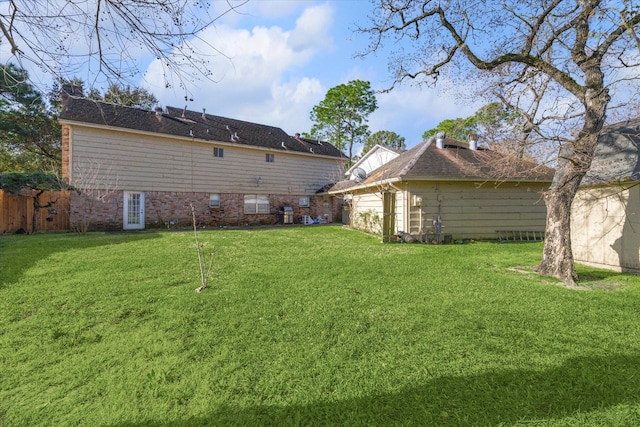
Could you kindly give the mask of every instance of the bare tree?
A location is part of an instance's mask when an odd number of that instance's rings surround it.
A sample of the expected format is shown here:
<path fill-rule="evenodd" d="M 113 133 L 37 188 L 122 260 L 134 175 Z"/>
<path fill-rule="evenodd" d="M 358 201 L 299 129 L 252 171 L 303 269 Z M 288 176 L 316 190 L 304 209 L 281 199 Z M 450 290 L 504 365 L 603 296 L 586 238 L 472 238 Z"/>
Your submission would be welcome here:
<path fill-rule="evenodd" d="M 640 25 L 640 6 L 633 0 L 505 0 L 498 2 L 455 0 L 445 2 L 428 0 L 376 0 L 377 6 L 368 26 L 359 28 L 371 36 L 370 48 L 364 55 L 383 49 L 383 43 L 389 39 L 398 44 L 391 62 L 396 84 L 408 79 L 421 83 L 433 83 L 443 72 L 459 78 L 478 77 L 487 93 L 500 95 L 505 103 L 528 116 L 523 137 L 532 141 L 554 142 L 557 147 L 557 168 L 552 186 L 544 195 L 547 212 L 546 239 L 541 263 L 535 268 L 540 274 L 558 277 L 571 286 L 576 280 L 570 237 L 570 211 L 572 202 L 583 177 L 590 167 L 597 142 L 613 99 L 622 105 L 629 100 L 626 89 L 639 78 L 638 33 Z"/>
<path fill-rule="evenodd" d="M 93 159 L 77 159 L 70 182 L 73 189 L 71 197 L 76 199 L 73 204 L 74 208 L 70 215 L 70 227 L 76 232 L 84 234 L 90 230 L 96 213 L 107 203 L 111 201 L 118 193 L 119 188 L 118 183 L 118 175 L 110 168 Z"/>
<path fill-rule="evenodd" d="M 92 76 L 105 76 L 110 81 L 118 81 L 138 75 L 137 56 L 143 53 L 161 61 L 165 74 L 165 81 L 169 86 L 169 74 L 177 75 L 182 83 L 192 70 L 201 75 L 210 76 L 211 71 L 206 66 L 207 59 L 195 47 L 194 41 L 204 42 L 210 45 L 210 41 L 198 38 L 201 31 L 211 26 L 222 16 L 236 9 L 249 0 L 227 0 L 223 2 L 208 0 L 9 0 L 0 3 L 0 43 L 8 44 L 12 56 L 4 60 L 18 63 L 25 70 L 28 62 L 56 77 L 69 77 L 87 65 Z"/>

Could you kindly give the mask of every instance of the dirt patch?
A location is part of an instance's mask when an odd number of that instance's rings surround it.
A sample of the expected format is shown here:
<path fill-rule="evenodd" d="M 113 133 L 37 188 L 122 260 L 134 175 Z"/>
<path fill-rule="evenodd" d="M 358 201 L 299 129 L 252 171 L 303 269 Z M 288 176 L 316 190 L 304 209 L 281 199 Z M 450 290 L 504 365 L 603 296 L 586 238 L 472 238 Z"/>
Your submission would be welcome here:
<path fill-rule="evenodd" d="M 569 289 L 579 291 L 602 290 L 609 290 L 613 291 L 621 289 L 624 285 L 618 282 L 607 280 L 594 280 L 593 278 L 583 277 L 578 286 L 570 286 L 559 280 L 543 280 L 542 283 L 560 286 Z M 512 267 L 508 267 L 507 270 L 521 274 L 536 274 L 532 268 L 520 266 L 514 266 Z"/>

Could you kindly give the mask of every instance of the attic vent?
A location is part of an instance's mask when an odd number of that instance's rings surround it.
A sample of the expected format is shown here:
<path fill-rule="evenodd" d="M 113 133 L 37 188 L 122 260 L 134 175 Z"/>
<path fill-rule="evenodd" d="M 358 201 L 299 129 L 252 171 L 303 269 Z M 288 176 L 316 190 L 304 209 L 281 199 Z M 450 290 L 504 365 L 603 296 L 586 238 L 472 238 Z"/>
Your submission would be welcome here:
<path fill-rule="evenodd" d="M 468 136 L 469 144 L 469 148 L 474 151 L 478 149 L 478 135 L 473 133 Z"/>
<path fill-rule="evenodd" d="M 444 131 L 441 131 L 437 132 L 435 137 L 436 139 L 436 147 L 439 149 L 443 149 L 444 147 L 444 141 L 446 137 L 446 133 Z"/>

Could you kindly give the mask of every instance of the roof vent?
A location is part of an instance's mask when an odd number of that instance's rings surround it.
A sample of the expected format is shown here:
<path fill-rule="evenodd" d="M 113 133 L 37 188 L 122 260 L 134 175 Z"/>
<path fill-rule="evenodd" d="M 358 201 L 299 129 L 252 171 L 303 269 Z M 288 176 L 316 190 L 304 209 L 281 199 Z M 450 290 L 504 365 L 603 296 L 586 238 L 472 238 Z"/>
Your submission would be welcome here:
<path fill-rule="evenodd" d="M 443 149 L 444 147 L 444 141 L 446 137 L 446 133 L 444 131 L 441 131 L 437 132 L 435 137 L 436 139 L 436 147 L 439 149 Z"/>
<path fill-rule="evenodd" d="M 283 149 L 287 149 L 286 145 L 284 141 L 281 142 L 281 146 Z"/>
<path fill-rule="evenodd" d="M 162 111 L 162 107 L 158 107 L 160 106 L 156 107 L 155 106 L 155 111 L 156 115 L 162 115 L 163 109 Z"/>
<path fill-rule="evenodd" d="M 203 108 L 202 117 L 203 120 L 206 120 L 206 110 L 207 109 Z"/>
<path fill-rule="evenodd" d="M 470 134 L 469 133 L 468 139 L 469 145 L 469 149 L 474 150 L 474 151 L 478 149 L 478 135 L 474 133 Z"/>

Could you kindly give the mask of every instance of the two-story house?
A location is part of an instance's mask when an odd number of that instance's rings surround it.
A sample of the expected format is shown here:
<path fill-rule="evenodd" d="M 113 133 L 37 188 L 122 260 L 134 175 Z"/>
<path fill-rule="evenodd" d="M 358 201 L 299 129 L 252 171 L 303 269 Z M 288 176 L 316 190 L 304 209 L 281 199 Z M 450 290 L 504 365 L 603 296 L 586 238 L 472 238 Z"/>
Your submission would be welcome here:
<path fill-rule="evenodd" d="M 294 221 L 299 222 L 303 216 L 320 217 L 329 222 L 338 217 L 342 203 L 340 198 L 322 193 L 324 187 L 339 180 L 344 172 L 345 156 L 331 144 L 288 135 L 280 128 L 171 107 L 151 111 L 92 100 L 66 86 L 63 90 L 63 106 L 60 116 L 62 131 L 63 177 L 78 190 L 71 196 L 70 221 L 72 227 L 90 229 L 138 229 L 191 224 L 191 205 L 199 226 L 252 225 Z"/>

